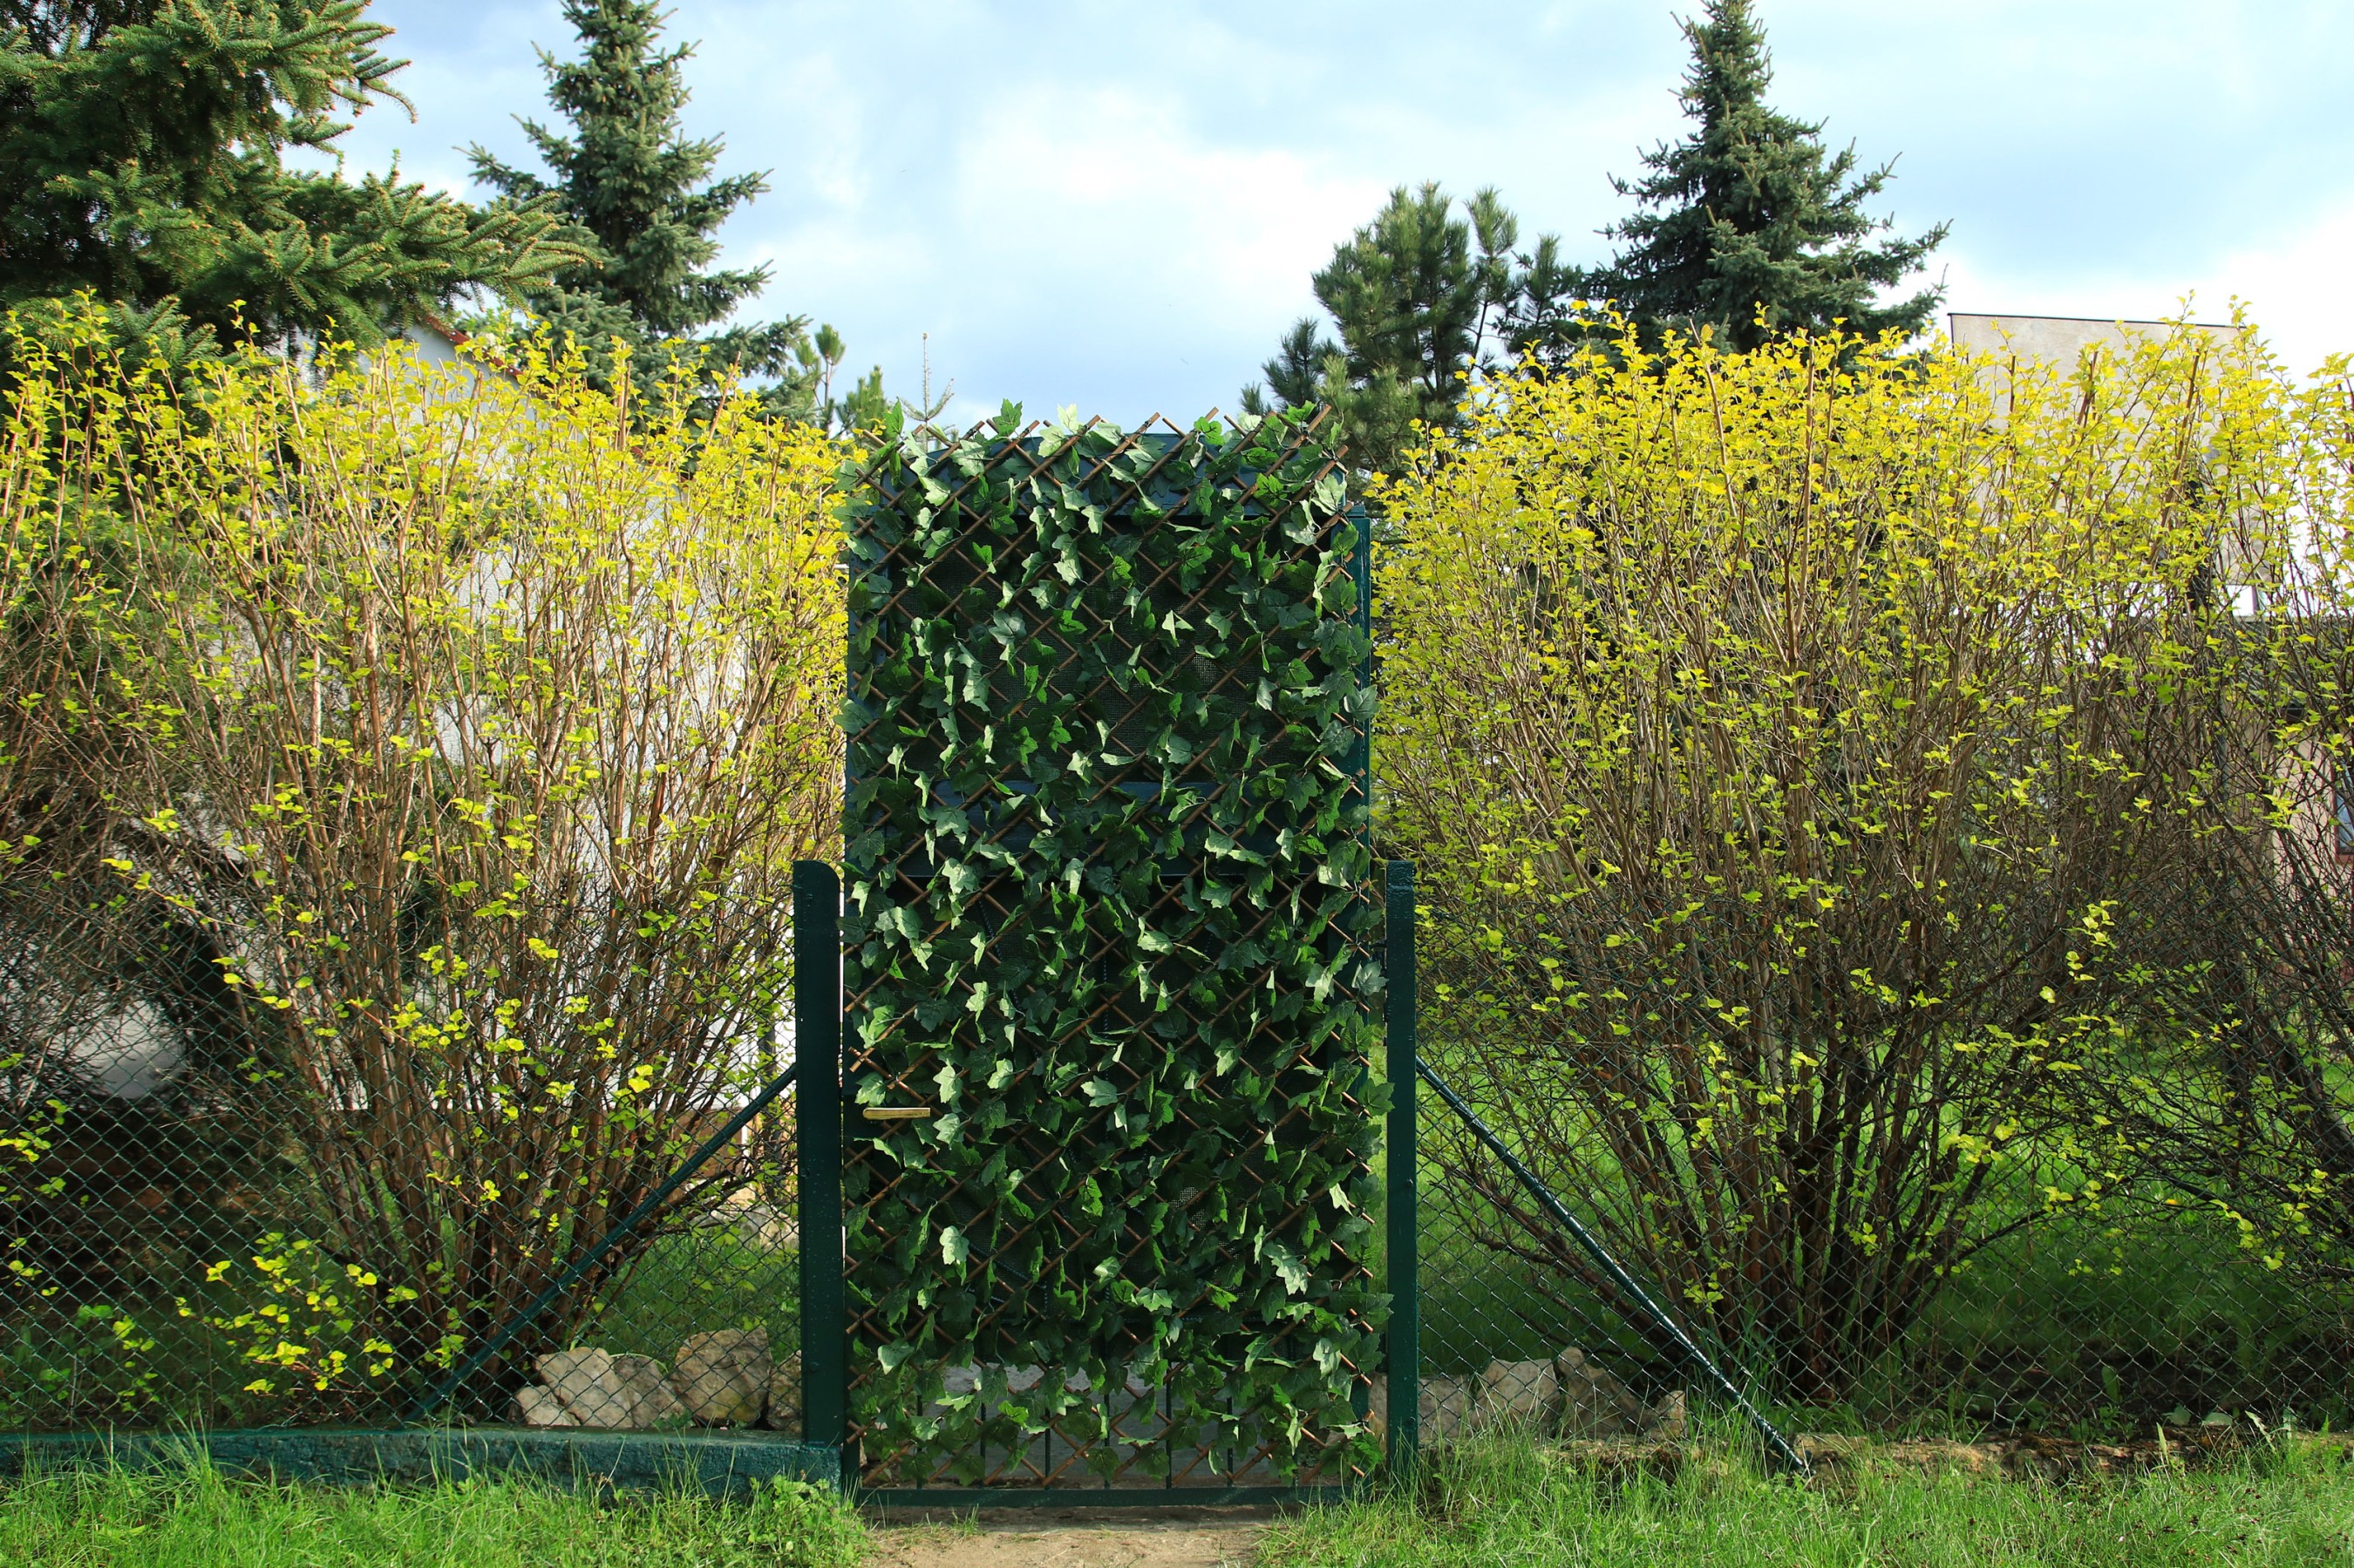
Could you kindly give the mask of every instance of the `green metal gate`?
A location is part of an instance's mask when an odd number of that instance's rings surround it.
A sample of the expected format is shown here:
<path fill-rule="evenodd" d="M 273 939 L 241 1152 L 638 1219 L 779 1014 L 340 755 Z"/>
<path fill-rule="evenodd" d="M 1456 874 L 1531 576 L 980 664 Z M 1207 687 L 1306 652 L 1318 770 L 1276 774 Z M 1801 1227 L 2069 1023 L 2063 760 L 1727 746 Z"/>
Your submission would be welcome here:
<path fill-rule="evenodd" d="M 807 1435 L 842 1443 L 855 1484 L 912 1500 L 1130 1499 L 1267 1498 L 1353 1482 L 1379 1459 L 1385 1431 L 1411 1441 L 1413 1398 L 1389 1401 L 1384 1374 L 1412 1376 L 1412 1308 L 1393 1315 L 1384 1283 L 1412 1288 L 1411 1157 L 1384 1206 L 1377 1132 L 1385 1106 L 1410 1149 L 1412 1032 L 1411 987 L 1385 1033 L 1406 1069 L 1384 1060 L 1384 943 L 1410 953 L 1411 891 L 1390 919 L 1369 843 L 1369 546 L 1325 446 L 1308 422 L 1021 430 L 1011 416 L 960 438 L 896 434 L 862 475 L 849 536 L 852 611 L 845 875 L 809 864 L 798 875 Z"/>

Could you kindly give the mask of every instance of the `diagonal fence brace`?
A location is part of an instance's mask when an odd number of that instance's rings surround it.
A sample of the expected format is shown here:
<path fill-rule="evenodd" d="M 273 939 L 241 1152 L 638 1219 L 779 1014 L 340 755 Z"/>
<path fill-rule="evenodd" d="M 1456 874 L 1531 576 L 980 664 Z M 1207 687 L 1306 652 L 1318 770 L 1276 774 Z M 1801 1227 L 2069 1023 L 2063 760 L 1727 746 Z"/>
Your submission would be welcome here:
<path fill-rule="evenodd" d="M 1812 1468 L 1781 1432 L 1756 1409 L 1743 1391 L 1542 1181 L 1517 1157 L 1459 1096 L 1418 1055 L 1415 1064 L 1421 1078 L 1429 1084 L 1488 1150 L 1499 1158 L 1536 1201 L 1570 1234 L 1577 1245 L 1678 1348 L 1721 1395 L 1730 1400 L 1787 1467 L 1803 1477 Z"/>
<path fill-rule="evenodd" d="M 731 1143 L 743 1128 L 797 1080 L 799 1062 L 787 1068 L 681 1163 L 655 1189 L 440 1383 L 412 1404 L 404 1420 L 408 1425 L 420 1424 L 568 1290 L 616 1245 L 644 1222 L 721 1149 Z"/>

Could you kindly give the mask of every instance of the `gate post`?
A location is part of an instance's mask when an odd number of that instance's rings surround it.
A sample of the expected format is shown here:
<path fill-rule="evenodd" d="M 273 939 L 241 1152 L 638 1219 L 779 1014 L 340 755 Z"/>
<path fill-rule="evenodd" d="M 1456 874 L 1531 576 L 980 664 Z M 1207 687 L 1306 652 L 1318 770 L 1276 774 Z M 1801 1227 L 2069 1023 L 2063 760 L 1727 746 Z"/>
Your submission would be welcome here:
<path fill-rule="evenodd" d="M 1388 1329 L 1388 1460 L 1394 1474 L 1412 1469 L 1418 1446 L 1419 1383 L 1418 1228 L 1416 1105 L 1417 1074 L 1415 867 L 1410 862 L 1393 860 L 1385 864 L 1385 932 L 1386 1073 L 1392 1095 L 1386 1134 L 1386 1251 L 1391 1314 Z"/>
<path fill-rule="evenodd" d="M 843 1115 L 840 1085 L 842 1019 L 839 876 L 826 863 L 803 861 L 793 865 L 795 1044 L 799 1077 L 797 1111 L 803 1441 L 842 1452 L 848 1436 L 841 1150 Z M 855 1484 L 845 1457 L 842 1481 L 846 1490 Z"/>

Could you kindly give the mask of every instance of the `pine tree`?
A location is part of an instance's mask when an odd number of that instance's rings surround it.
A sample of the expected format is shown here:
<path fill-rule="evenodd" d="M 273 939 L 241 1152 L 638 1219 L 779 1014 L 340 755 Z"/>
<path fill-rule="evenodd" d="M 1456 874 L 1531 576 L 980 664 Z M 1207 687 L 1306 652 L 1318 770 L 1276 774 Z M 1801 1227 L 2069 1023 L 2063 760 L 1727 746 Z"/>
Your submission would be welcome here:
<path fill-rule="evenodd" d="M 1852 146 L 1832 154 L 1819 140 L 1824 122 L 1798 121 L 1764 104 L 1772 66 L 1750 0 L 1708 0 L 1703 20 L 1682 24 L 1693 55 L 1680 98 L 1695 128 L 1684 140 L 1647 154 L 1643 178 L 1612 183 L 1643 209 L 1604 232 L 1623 246 L 1607 267 L 1523 293 L 1515 320 L 1516 347 L 1557 348 L 1592 327 L 1591 320 L 1560 309 L 1566 295 L 1606 301 L 1654 340 L 1662 330 L 1709 331 L 1726 346 L 1748 349 L 1769 336 L 1797 330 L 1918 333 L 1927 326 L 1943 290 L 1933 286 L 1891 304 L 1877 304 L 1877 294 L 1916 272 L 1949 230 L 1941 223 L 1918 238 L 1871 241 L 1893 224 L 1867 215 L 1862 205 L 1885 189 L 1893 162 L 1860 174 Z"/>
<path fill-rule="evenodd" d="M 1511 249 L 1518 236 L 1518 222 L 1491 187 L 1475 194 L 1458 217 L 1452 199 L 1434 182 L 1415 192 L 1397 186 L 1380 214 L 1336 249 L 1331 262 L 1313 276 L 1313 291 L 1340 332 L 1338 344 L 1326 339 L 1314 317 L 1297 322 L 1263 368 L 1267 383 L 1245 387 L 1241 403 L 1246 412 L 1265 412 L 1270 390 L 1280 407 L 1323 401 L 1334 409 L 1352 467 L 1369 471 L 1389 471 L 1412 440 L 1415 421 L 1438 428 L 1451 423 L 1467 386 L 1466 375 L 1481 365 L 1522 281 Z"/>
<path fill-rule="evenodd" d="M 169 362 L 186 360 L 233 341 L 348 340 L 365 345 L 451 307 L 470 289 L 515 291 L 543 281 L 573 254 L 553 238 L 550 217 L 526 203 L 487 214 L 397 176 L 289 169 L 287 151 L 330 152 L 348 124 L 334 118 L 384 98 L 408 106 L 387 83 L 402 64 L 377 52 L 391 28 L 366 19 L 364 0 L 0 0 L 0 302 L 35 327 L 86 291 L 106 304 L 120 338 Z"/>
<path fill-rule="evenodd" d="M 884 392 L 882 370 L 878 365 L 858 379 L 840 399 L 833 396 L 833 378 L 844 356 L 846 346 L 832 324 L 825 324 L 798 350 L 800 362 L 805 373 L 816 377 L 816 407 L 824 428 L 843 432 L 873 429 L 880 425 L 891 403 Z"/>
<path fill-rule="evenodd" d="M 779 412 L 816 417 L 815 391 L 841 356 L 815 352 L 804 315 L 758 324 L 724 325 L 769 282 L 769 268 L 712 269 L 721 249 L 716 232 L 735 211 L 769 188 L 761 173 L 713 177 L 724 143 L 684 136 L 681 114 L 690 97 L 682 70 L 694 45 L 660 46 L 665 14 L 646 0 L 567 0 L 563 12 L 581 42 L 581 58 L 567 61 L 539 51 L 552 104 L 571 129 L 566 135 L 528 119 L 520 122 L 551 177 L 510 166 L 479 145 L 468 149 L 478 179 L 501 193 L 504 206 L 549 201 L 587 256 L 524 299 L 544 324 L 597 352 L 617 336 L 629 346 L 640 376 L 656 375 L 679 351 L 699 353 L 709 373 L 779 378 L 769 397 Z"/>

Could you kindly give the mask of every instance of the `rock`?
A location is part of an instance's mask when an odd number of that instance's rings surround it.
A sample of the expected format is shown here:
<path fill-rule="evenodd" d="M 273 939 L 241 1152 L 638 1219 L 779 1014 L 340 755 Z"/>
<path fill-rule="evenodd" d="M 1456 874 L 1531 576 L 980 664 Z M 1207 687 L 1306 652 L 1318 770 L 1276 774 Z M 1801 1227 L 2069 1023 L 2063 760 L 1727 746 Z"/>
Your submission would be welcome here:
<path fill-rule="evenodd" d="M 572 1420 L 565 1424 L 608 1430 L 635 1430 L 681 1423 L 685 1410 L 666 1380 L 663 1365 L 653 1358 L 633 1354 L 613 1355 L 601 1349 L 575 1349 L 541 1355 L 535 1365 L 548 1392 L 560 1400 Z"/>
<path fill-rule="evenodd" d="M 2005 1446 L 1995 1444 L 1970 1444 L 1943 1439 L 1910 1439 L 1892 1442 L 1880 1451 L 1888 1463 L 1919 1469 L 1933 1474 L 1950 1470 L 1972 1474 L 2000 1474 L 2005 1469 Z"/>
<path fill-rule="evenodd" d="M 525 1425 L 535 1427 L 574 1427 L 579 1425 L 559 1396 L 550 1388 L 535 1384 L 523 1389 L 516 1398 L 516 1417 Z"/>
<path fill-rule="evenodd" d="M 1794 1448 L 1810 1467 L 1844 1467 L 1853 1466 L 1873 1451 L 1874 1446 L 1871 1438 L 1852 1435 L 1799 1434 L 1792 1439 Z"/>
<path fill-rule="evenodd" d="M 683 1425 L 688 1416 L 685 1407 L 668 1380 L 663 1364 L 650 1356 L 624 1354 L 611 1357 L 613 1381 L 627 1401 L 618 1425 L 627 1429 L 640 1430 Z"/>
<path fill-rule="evenodd" d="M 632 1394 L 616 1377 L 613 1356 L 602 1349 L 586 1348 L 546 1353 L 537 1358 L 536 1368 L 542 1381 L 561 1401 L 576 1425 L 609 1428 L 627 1425 L 634 1400 Z"/>
<path fill-rule="evenodd" d="M 1025 1481 L 1046 1479 L 1051 1460 L 1050 1441 L 1042 1434 L 1026 1434 L 1014 1444 L 1005 1446 L 988 1445 L 984 1449 L 984 1461 L 1001 1467 L 1005 1474 Z M 1040 1403 L 1027 1397 L 1045 1382 L 1044 1368 L 1034 1364 L 1019 1364 L 1003 1368 L 1008 1397 L 991 1414 L 1023 1412 L 1017 1419 L 1027 1424 L 1041 1418 Z"/>
<path fill-rule="evenodd" d="M 1545 1462 L 1567 1467 L 1593 1475 L 1619 1479 L 1638 1473 L 1670 1479 L 1691 1466 L 1697 1457 L 1697 1450 L 1687 1445 L 1666 1442 L 1654 1443 L 1627 1439 L 1568 1439 L 1538 1452 Z"/>
<path fill-rule="evenodd" d="M 1551 1360 L 1510 1361 L 1492 1360 L 1480 1375 L 1474 1408 L 1474 1425 L 1481 1430 L 1508 1428 L 1532 1432 L 1552 1426 L 1558 1401 L 1559 1385 L 1554 1362 Z"/>
<path fill-rule="evenodd" d="M 1133 1372 L 1124 1378 L 1123 1391 L 1125 1397 L 1112 1399 L 1111 1435 L 1116 1443 L 1131 1452 L 1157 1442 L 1165 1436 L 1169 1424 L 1163 1415 L 1158 1388 Z"/>
<path fill-rule="evenodd" d="M 1690 1426 L 1687 1396 L 1684 1390 L 1674 1390 L 1642 1409 L 1640 1419 L 1640 1435 L 1646 1440 L 1655 1442 L 1679 1442 L 1689 1436 Z"/>
<path fill-rule="evenodd" d="M 670 1381 L 689 1416 L 700 1425 L 754 1425 L 761 1419 L 774 1370 L 765 1330 L 726 1330 L 690 1336 L 681 1346 Z"/>
<path fill-rule="evenodd" d="M 2040 1474 L 2036 1455 L 2023 1445 L 2009 1441 L 1972 1444 L 1946 1439 L 1902 1439 L 1886 1442 L 1854 1435 L 1798 1434 L 1791 1438 L 1794 1448 L 1814 1469 L 1823 1472 L 1851 1472 L 1867 1467 L 1898 1467 L 1932 1475 L 1951 1472 L 1998 1476 L 2016 1469 L 2027 1475 Z"/>
<path fill-rule="evenodd" d="M 797 1431 L 801 1427 L 802 1369 L 800 1352 L 792 1352 L 778 1361 L 770 1376 L 765 1420 L 768 1426 L 779 1431 Z"/>
<path fill-rule="evenodd" d="M 1427 1444 L 1446 1442 L 1462 1436 L 1470 1424 L 1472 1406 L 1472 1379 L 1458 1375 L 1423 1377 L 1419 1384 L 1417 1414 L 1421 1442 Z"/>
<path fill-rule="evenodd" d="M 741 1236 L 754 1245 L 770 1251 L 798 1250 L 798 1227 L 796 1219 L 790 1212 L 775 1208 L 764 1203 L 753 1202 L 737 1209 L 730 1218 Z"/>
<path fill-rule="evenodd" d="M 1642 1419 L 1642 1406 L 1616 1375 L 1588 1360 L 1581 1350 L 1571 1348 L 1559 1352 L 1553 1361 L 1561 1402 L 1561 1432 L 1572 1437 L 1612 1437 L 1635 1436 Z"/>

